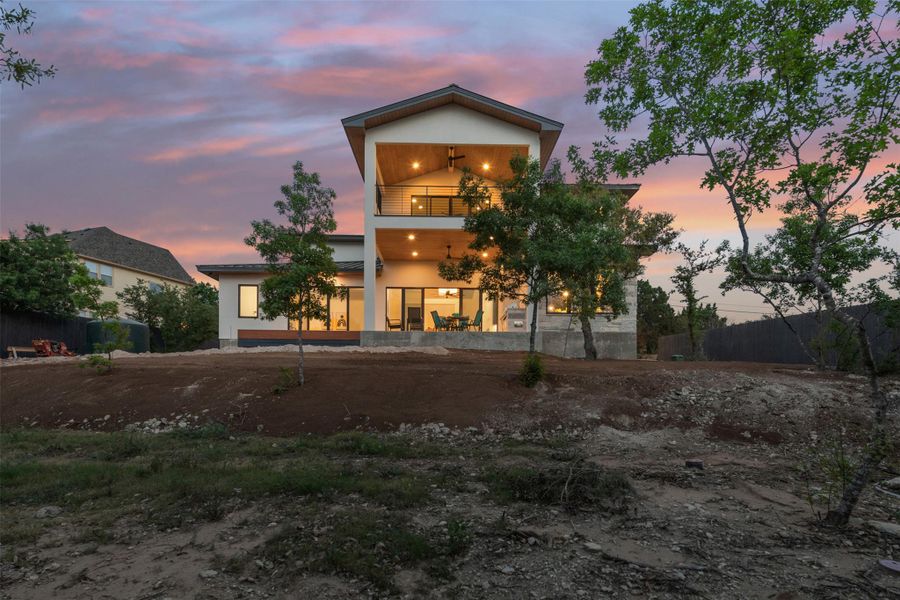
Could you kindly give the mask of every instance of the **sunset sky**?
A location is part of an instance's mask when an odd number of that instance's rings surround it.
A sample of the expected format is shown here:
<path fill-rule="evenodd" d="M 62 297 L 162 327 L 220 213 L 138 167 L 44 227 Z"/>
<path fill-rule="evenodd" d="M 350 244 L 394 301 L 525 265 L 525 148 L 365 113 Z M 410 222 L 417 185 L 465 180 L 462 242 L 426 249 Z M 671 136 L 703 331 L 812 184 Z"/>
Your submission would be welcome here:
<path fill-rule="evenodd" d="M 592 59 L 600 41 L 626 22 L 630 2 L 477 3 L 439 2 L 394 3 L 46 2 L 22 1 L 38 13 L 31 37 L 10 36 L 9 42 L 28 56 L 57 67 L 57 76 L 25 90 L 3 82 L 0 133 L 0 228 L 20 230 L 26 222 L 41 222 L 56 230 L 106 225 L 118 232 L 169 248 L 194 276 L 196 264 L 256 261 L 253 252 L 242 243 L 252 219 L 272 217 L 280 185 L 290 180 L 292 162 L 300 159 L 338 193 L 336 209 L 341 234 L 362 231 L 363 185 L 339 119 L 452 83 L 565 123 L 555 156 L 562 159 L 569 144 L 585 148 L 606 133 L 593 108 L 584 104 L 583 66 Z M 734 223 L 720 193 L 699 190 L 703 162 L 687 159 L 651 170 L 634 200 L 648 209 L 672 211 L 687 243 L 736 237 Z M 719 296 L 716 276 L 703 279 L 704 290 L 733 322 L 756 318 L 762 309 L 752 296 Z M 658 256 L 648 261 L 648 279 L 668 289 L 673 257 Z M 757 236 L 776 222 L 775 215 L 752 222 Z"/>

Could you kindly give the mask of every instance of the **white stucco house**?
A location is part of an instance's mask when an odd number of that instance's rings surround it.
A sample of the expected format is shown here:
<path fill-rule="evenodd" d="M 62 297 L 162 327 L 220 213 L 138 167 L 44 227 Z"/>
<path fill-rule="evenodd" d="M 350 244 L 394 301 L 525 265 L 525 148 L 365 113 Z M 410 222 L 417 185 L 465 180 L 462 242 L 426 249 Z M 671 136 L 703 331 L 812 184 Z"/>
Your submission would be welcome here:
<path fill-rule="evenodd" d="M 348 288 L 346 298 L 328 300 L 329 319 L 302 323 L 262 319 L 259 310 L 259 284 L 266 276 L 266 264 L 196 265 L 200 272 L 218 281 L 220 297 L 219 334 L 221 346 L 286 343 L 296 339 L 298 326 L 304 330 L 304 340 L 314 343 L 358 343 L 362 345 L 441 345 L 446 347 L 527 350 L 529 308 L 513 301 L 491 301 L 475 282 L 447 282 L 438 275 L 437 262 L 466 253 L 470 237 L 462 229 L 467 208 L 458 196 L 458 184 L 463 167 L 478 172 L 490 183 L 510 177 L 509 161 L 515 153 L 536 157 L 546 167 L 564 124 L 494 100 L 454 85 L 450 86 L 346 118 L 341 120 L 364 185 L 364 232 L 359 235 L 332 235 L 330 240 L 339 269 L 338 285 Z M 539 306 L 538 349 L 546 353 L 564 356 L 582 356 L 582 335 L 577 323 L 567 311 L 566 297 L 549 298 Z M 636 352 L 636 284 L 629 285 L 629 313 L 609 321 L 600 314 L 593 322 L 597 347 L 601 357 L 632 358 Z M 618 192 L 632 196 L 639 185 L 615 185 Z"/>

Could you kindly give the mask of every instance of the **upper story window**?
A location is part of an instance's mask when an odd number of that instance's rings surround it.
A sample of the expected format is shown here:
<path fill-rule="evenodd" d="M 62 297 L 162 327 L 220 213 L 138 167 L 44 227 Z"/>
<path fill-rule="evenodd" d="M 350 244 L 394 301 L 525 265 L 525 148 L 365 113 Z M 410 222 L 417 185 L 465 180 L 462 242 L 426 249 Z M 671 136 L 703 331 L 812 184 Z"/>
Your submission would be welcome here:
<path fill-rule="evenodd" d="M 84 264 L 88 271 L 90 276 L 96 279 L 100 279 L 105 286 L 112 286 L 112 267 L 109 265 L 100 264 L 92 261 L 85 261 Z"/>
<path fill-rule="evenodd" d="M 238 316 L 241 318 L 258 318 L 258 285 L 238 285 L 239 297 Z"/>
<path fill-rule="evenodd" d="M 163 286 L 160 284 L 152 282 L 149 282 L 148 285 L 149 291 L 153 293 L 161 292 L 163 290 Z"/>

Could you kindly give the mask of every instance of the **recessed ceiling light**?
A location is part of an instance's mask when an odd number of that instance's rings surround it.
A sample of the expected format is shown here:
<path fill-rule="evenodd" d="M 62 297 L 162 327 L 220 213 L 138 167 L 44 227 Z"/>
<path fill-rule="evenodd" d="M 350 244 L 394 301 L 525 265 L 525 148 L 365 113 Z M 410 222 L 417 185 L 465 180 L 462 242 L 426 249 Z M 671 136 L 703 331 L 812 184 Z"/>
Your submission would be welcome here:
<path fill-rule="evenodd" d="M 420 164 L 418 161 L 414 161 L 412 164 L 412 168 L 417 170 L 418 169 L 420 168 Z"/>
<path fill-rule="evenodd" d="M 410 241 L 415 240 L 415 234 L 411 233 L 407 236 Z"/>
<path fill-rule="evenodd" d="M 414 257 L 418 256 L 418 252 L 416 251 L 412 251 L 412 256 Z"/>
<path fill-rule="evenodd" d="M 486 162 L 482 165 L 483 170 L 487 171 L 488 170 L 490 169 L 490 164 Z"/>

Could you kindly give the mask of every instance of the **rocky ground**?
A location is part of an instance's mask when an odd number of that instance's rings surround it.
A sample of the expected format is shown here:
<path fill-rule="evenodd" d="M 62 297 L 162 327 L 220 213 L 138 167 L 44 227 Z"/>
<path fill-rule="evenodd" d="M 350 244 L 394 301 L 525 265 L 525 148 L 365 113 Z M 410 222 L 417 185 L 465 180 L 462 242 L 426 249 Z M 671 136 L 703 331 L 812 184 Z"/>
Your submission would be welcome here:
<path fill-rule="evenodd" d="M 137 358 L 103 381 L 68 365 L 0 370 L 3 426 L 0 465 L 2 598 L 344 598 L 367 597 L 452 598 L 890 598 L 900 596 L 900 576 L 885 561 L 900 561 L 900 459 L 895 448 L 862 498 L 851 526 L 839 532 L 821 527 L 816 519 L 839 492 L 841 476 L 855 457 L 867 422 L 864 382 L 856 377 L 780 367 L 703 364 L 604 363 L 591 369 L 580 361 L 549 361 L 549 379 L 528 391 L 514 383 L 515 357 L 451 355 L 354 357 L 353 374 L 367 381 L 389 370 L 396 376 L 386 387 L 414 386 L 430 372 L 429 395 L 412 401 L 349 389 L 330 391 L 335 416 L 317 402 L 264 388 L 276 380 L 279 366 L 214 364 L 201 382 L 202 357 L 152 368 Z M 308 364 L 319 371 L 317 387 L 343 385 L 344 357 L 329 356 Z M 443 374 L 469 371 L 481 386 L 466 400 Z M 151 379 L 170 395 L 147 408 L 135 405 L 135 397 L 151 397 Z M 44 386 L 50 400 L 36 400 L 20 378 L 29 372 L 34 386 Z M 283 422 L 314 424 L 313 432 L 287 431 Z M 244 411 L 243 420 L 228 419 L 228 408 Z M 890 431 L 898 438 L 896 401 Z M 105 380 L 116 392 L 95 390 Z M 898 381 L 886 381 L 896 398 Z"/>

